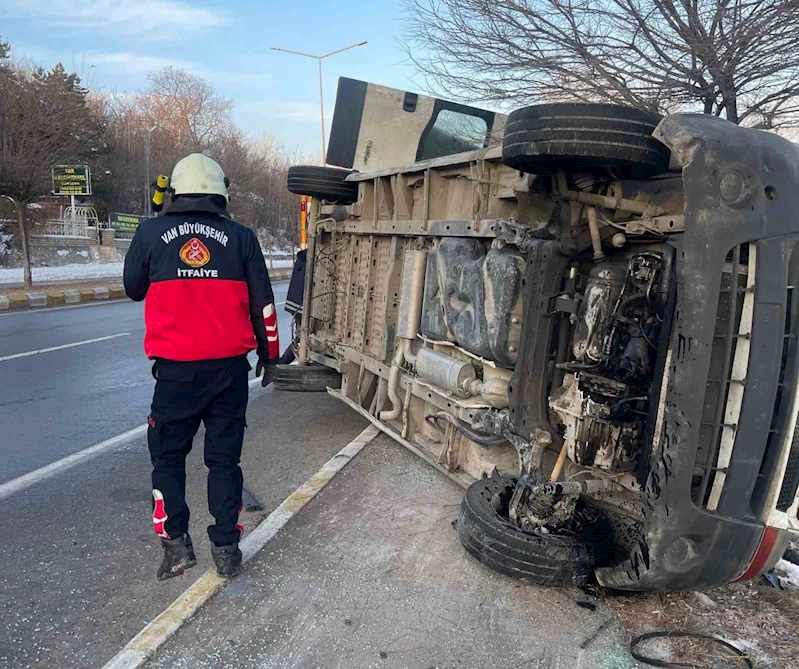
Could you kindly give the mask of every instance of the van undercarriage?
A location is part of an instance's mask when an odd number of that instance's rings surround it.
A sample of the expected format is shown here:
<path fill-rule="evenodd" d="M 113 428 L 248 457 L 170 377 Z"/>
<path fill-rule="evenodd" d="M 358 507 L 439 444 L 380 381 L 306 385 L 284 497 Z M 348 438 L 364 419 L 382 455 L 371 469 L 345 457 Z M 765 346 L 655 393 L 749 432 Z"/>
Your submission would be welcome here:
<path fill-rule="evenodd" d="M 777 561 L 792 533 L 799 532 L 799 441 L 796 437 L 799 312 L 799 226 L 796 221 L 799 151 L 783 139 L 702 116 L 667 116 L 646 140 L 660 144 L 659 169 L 636 170 L 635 161 L 562 160 L 539 164 L 522 151 L 508 151 L 510 131 L 530 130 L 510 117 L 504 145 L 375 172 L 352 173 L 344 183 L 358 186 L 357 201 L 344 206 L 315 199 L 309 226 L 308 265 L 299 359 L 331 367 L 342 373 L 342 387 L 331 392 L 409 449 L 471 491 L 465 498 L 459 528 L 462 543 L 474 556 L 499 571 L 545 584 L 582 583 L 593 570 L 601 585 L 630 590 L 704 589 L 757 575 Z"/>

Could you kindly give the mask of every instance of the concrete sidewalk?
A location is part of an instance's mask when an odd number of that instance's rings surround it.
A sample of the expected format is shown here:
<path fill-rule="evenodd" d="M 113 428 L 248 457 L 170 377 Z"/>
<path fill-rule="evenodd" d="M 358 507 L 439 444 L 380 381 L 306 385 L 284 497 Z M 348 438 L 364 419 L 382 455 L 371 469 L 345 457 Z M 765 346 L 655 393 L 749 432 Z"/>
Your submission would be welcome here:
<path fill-rule="evenodd" d="M 117 299 L 125 297 L 121 279 L 100 279 L 93 281 L 84 281 L 41 284 L 35 284 L 29 291 L 19 287 L 0 285 L 0 311 L 31 308 L 67 305 L 98 300 Z M 292 270 L 288 269 L 270 270 L 270 277 L 272 281 L 290 280 Z"/>
<path fill-rule="evenodd" d="M 566 669 L 594 667 L 626 669 L 638 666 L 627 652 L 627 638 L 609 608 L 576 588 L 548 589 L 527 585 L 491 572 L 468 556 L 459 544 L 453 524 L 464 490 L 383 435 L 376 439 L 280 532 L 225 589 L 176 634 L 149 664 L 150 669 L 232 667 L 354 668 L 511 667 Z M 577 604 L 587 599 L 598 607 L 593 612 Z"/>

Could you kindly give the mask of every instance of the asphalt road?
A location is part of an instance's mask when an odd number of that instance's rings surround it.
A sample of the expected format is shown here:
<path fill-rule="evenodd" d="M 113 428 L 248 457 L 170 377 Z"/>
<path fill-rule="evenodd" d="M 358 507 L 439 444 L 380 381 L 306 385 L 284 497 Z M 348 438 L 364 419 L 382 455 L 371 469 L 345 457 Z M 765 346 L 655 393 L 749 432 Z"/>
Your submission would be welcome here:
<path fill-rule="evenodd" d="M 0 484 L 145 423 L 152 397 L 153 383 L 150 364 L 143 353 L 143 304 L 124 300 L 105 304 L 7 314 L 0 317 L 0 464 Z M 279 318 L 281 344 L 286 345 L 291 338 L 290 317 L 282 310 L 289 282 L 280 282 L 273 285 Z M 114 338 L 64 349 L 7 360 L 9 356 L 103 338 Z"/>
<path fill-rule="evenodd" d="M 208 523 L 200 433 L 188 463 L 188 496 L 192 513 L 192 533 L 200 565 L 179 578 L 159 584 L 154 578 L 161 548 L 152 530 L 148 454 L 144 435 L 124 442 L 81 464 L 0 500 L 0 668 L 47 667 L 100 667 L 210 566 L 205 528 Z M 143 333 L 141 304 L 118 302 L 93 306 L 14 313 L 0 318 L 0 485 L 144 423 L 154 383 L 140 344 Z M 363 420 L 324 394 L 280 393 L 257 386 L 251 391 L 243 462 L 246 486 L 267 506 L 263 513 L 243 514 L 244 527 L 251 528 L 365 427 Z M 8 356 L 124 333 L 113 339 L 7 360 Z M 279 306 L 282 342 L 289 341 L 289 319 Z M 287 283 L 275 284 L 276 302 L 284 302 Z"/>

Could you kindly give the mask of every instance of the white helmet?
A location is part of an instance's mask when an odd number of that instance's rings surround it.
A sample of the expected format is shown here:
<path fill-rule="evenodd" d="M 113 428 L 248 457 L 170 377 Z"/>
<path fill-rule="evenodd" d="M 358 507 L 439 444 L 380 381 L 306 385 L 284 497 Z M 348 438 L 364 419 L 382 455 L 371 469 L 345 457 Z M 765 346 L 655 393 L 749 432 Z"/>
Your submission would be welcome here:
<path fill-rule="evenodd" d="M 229 202 L 229 195 L 228 191 L 229 181 L 218 163 L 212 159 L 200 153 L 194 153 L 184 158 L 177 163 L 173 171 L 170 185 L 176 195 L 221 195 Z"/>

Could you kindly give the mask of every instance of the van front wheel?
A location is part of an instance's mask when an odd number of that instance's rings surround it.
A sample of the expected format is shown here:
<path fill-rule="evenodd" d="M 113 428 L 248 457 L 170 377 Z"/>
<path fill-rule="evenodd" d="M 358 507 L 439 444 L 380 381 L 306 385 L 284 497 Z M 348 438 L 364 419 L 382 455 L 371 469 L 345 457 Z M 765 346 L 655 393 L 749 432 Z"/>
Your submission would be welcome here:
<path fill-rule="evenodd" d="M 576 535 L 523 531 L 513 525 L 508 516 L 508 508 L 517 480 L 514 476 L 495 476 L 474 482 L 467 490 L 460 507 L 458 526 L 459 540 L 468 552 L 486 566 L 498 572 L 533 584 L 545 586 L 583 585 L 593 570 L 594 562 L 593 551 L 586 541 Z"/>
<path fill-rule="evenodd" d="M 508 117 L 503 140 L 503 163 L 522 172 L 535 173 L 561 169 L 576 171 L 610 169 L 621 177 L 644 176 L 661 173 L 668 169 L 671 151 L 652 135 L 662 118 L 659 114 L 611 104 L 551 103 L 527 107 L 512 112 Z"/>

